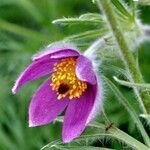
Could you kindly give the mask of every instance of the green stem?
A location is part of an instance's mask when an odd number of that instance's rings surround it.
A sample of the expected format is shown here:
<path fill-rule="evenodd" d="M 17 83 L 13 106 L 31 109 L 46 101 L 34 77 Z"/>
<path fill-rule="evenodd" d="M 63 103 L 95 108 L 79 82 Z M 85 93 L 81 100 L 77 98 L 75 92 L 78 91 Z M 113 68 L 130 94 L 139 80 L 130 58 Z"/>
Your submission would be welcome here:
<path fill-rule="evenodd" d="M 113 77 L 115 81 L 122 85 L 127 86 L 133 88 L 133 87 L 137 87 L 141 89 L 143 89 L 149 91 L 150 91 L 150 84 L 147 83 L 147 84 L 142 83 L 144 84 L 134 83 L 133 83 L 126 81 L 118 79 L 115 75 L 114 77 Z"/>
<path fill-rule="evenodd" d="M 150 147 L 150 139 L 147 133 L 138 117 L 138 115 L 137 115 L 135 110 L 133 108 L 128 101 L 119 90 L 108 78 L 104 77 L 104 81 L 105 80 L 107 84 L 113 92 L 115 96 L 116 96 L 118 100 L 124 107 L 131 117 L 133 121 L 137 127 L 137 128 L 140 132 L 142 136 L 145 143 Z"/>
<path fill-rule="evenodd" d="M 144 81 L 142 75 L 140 71 L 136 65 L 136 62 L 130 50 L 123 34 L 119 28 L 118 25 L 116 18 L 112 9 L 110 5 L 110 1 L 108 0 L 97 0 L 99 7 L 102 7 L 102 9 L 107 18 L 107 20 L 111 28 L 117 43 L 121 53 L 123 61 L 127 70 L 129 75 L 130 75 L 131 81 L 132 82 L 139 83 L 143 83 Z M 140 105 L 142 109 L 143 113 L 148 114 L 146 113 L 150 114 L 150 97 L 148 92 L 146 91 L 139 91 L 135 86 L 134 91 L 135 93 L 138 98 Z"/>

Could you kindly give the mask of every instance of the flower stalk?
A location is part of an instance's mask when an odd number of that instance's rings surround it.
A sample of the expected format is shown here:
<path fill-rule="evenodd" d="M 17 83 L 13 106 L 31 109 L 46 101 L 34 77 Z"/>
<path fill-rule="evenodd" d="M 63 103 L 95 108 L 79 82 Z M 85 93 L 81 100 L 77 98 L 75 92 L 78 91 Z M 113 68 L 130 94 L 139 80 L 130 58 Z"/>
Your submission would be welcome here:
<path fill-rule="evenodd" d="M 123 34 L 119 28 L 118 29 L 118 24 L 114 13 L 110 5 L 110 1 L 108 0 L 97 0 L 99 8 L 101 8 L 106 16 L 108 22 L 113 33 L 119 48 L 122 58 L 123 61 L 128 73 L 130 77 L 130 81 L 136 83 L 144 83 L 144 81 L 141 73 L 138 67 L 137 68 L 136 62 L 127 43 Z M 137 97 L 140 104 L 141 108 L 143 112 L 143 113 L 148 114 L 146 113 L 150 114 L 150 97 L 148 92 L 146 91 L 139 91 L 135 86 L 134 90 L 136 97 Z"/>

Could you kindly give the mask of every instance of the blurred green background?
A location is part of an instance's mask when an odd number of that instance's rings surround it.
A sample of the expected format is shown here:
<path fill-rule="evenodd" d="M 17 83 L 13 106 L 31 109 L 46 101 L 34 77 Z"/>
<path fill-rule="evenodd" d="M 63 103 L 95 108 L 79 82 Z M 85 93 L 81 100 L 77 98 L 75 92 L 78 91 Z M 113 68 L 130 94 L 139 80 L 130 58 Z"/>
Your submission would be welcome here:
<path fill-rule="evenodd" d="M 36 150 L 40 148 L 51 141 L 56 139 L 61 136 L 61 126 L 57 123 L 35 128 L 28 128 L 28 106 L 32 96 L 37 87 L 42 83 L 44 79 L 32 83 L 22 88 L 16 96 L 12 95 L 11 89 L 20 72 L 31 62 L 31 56 L 47 45 L 54 41 L 62 40 L 64 37 L 81 32 L 86 30 L 86 27 L 74 26 L 60 26 L 50 23 L 55 19 L 65 17 L 76 17 L 84 13 L 93 12 L 91 13 L 98 12 L 97 7 L 89 0 L 73 0 L 75 1 L 67 0 L 0 0 L 0 150 Z M 121 128 L 138 138 L 138 133 L 134 130 L 134 126 L 127 115 L 122 109 L 118 103 L 114 103 L 114 107 L 109 108 L 111 102 L 110 100 L 116 99 L 109 93 L 105 101 L 105 106 L 112 121 L 116 123 Z M 139 54 L 140 67 L 146 81 L 150 82 L 150 45 L 148 41 L 140 47 Z M 144 23 L 150 23 L 150 7 L 143 6 L 139 8 L 139 15 Z M 123 89 L 126 95 L 128 95 L 130 91 L 124 87 Z M 105 70 L 100 72 L 105 72 Z"/>

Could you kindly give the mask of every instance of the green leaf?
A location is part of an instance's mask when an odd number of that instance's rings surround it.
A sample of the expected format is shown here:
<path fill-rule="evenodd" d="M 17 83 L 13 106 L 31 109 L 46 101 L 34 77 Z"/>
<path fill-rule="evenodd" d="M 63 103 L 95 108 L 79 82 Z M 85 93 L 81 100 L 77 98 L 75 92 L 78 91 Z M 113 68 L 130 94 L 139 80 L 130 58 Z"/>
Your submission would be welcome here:
<path fill-rule="evenodd" d="M 1 19 L 0 20 L 0 29 L 6 31 L 16 34 L 23 37 L 29 38 L 32 39 L 30 38 L 40 41 L 48 41 L 49 37 L 48 39 L 48 36 L 45 35 L 33 30 L 23 27 L 16 25 L 12 23 L 10 23 Z"/>
<path fill-rule="evenodd" d="M 123 76 L 123 77 L 127 78 L 127 75 L 126 70 L 123 69 L 117 66 L 108 64 L 103 64 L 103 70 L 107 71 L 105 72 L 111 71 L 111 74 L 113 70 L 113 74 L 114 73 L 119 76 Z"/>
<path fill-rule="evenodd" d="M 123 4 L 123 1 L 122 3 L 118 0 L 111 0 L 111 1 L 117 9 L 117 10 L 121 11 L 119 12 L 121 13 L 125 16 L 129 18 L 133 18 L 132 17 L 128 11 Z"/>
<path fill-rule="evenodd" d="M 104 77 L 104 81 L 105 80 L 107 84 L 113 92 L 117 98 L 118 100 L 124 107 L 130 115 L 136 125 L 142 136 L 145 142 L 149 147 L 150 145 L 150 139 L 143 126 L 137 115 L 135 111 L 128 101 L 119 90 L 108 78 Z"/>
<path fill-rule="evenodd" d="M 9 136 L 10 135 L 5 134 L 4 130 L 2 128 L 0 124 L 0 140 L 1 138 L 0 142 L 1 148 L 4 147 L 2 148 L 7 149 L 16 150 L 17 148 L 15 144 L 11 139 Z"/>
<path fill-rule="evenodd" d="M 86 146 L 65 146 L 57 145 L 59 146 L 54 146 L 57 148 L 61 150 L 114 150 L 112 149 L 104 148 L 100 147 Z"/>
<path fill-rule="evenodd" d="M 104 32 L 105 34 L 107 30 L 105 29 L 98 29 L 94 30 L 91 30 L 74 35 L 70 36 L 69 36 L 64 39 L 66 41 L 75 41 L 80 40 L 78 41 L 85 40 L 83 41 L 93 38 L 97 38 L 103 35 L 104 35 Z"/>
<path fill-rule="evenodd" d="M 150 5 L 150 1 L 148 0 L 138 0 L 138 3 L 141 5 Z"/>
<path fill-rule="evenodd" d="M 0 0 L 0 7 L 3 6 L 8 5 L 12 6 L 10 5 L 17 5 L 26 11 L 26 13 L 28 13 L 33 19 L 39 23 L 42 23 L 43 19 L 43 17 L 39 10 L 37 8 L 32 1 L 28 0 Z"/>
<path fill-rule="evenodd" d="M 141 117 L 148 120 L 149 122 L 150 120 L 150 115 L 144 114 L 140 114 L 140 118 Z"/>
<path fill-rule="evenodd" d="M 17 3 L 16 0 L 1 0 L 0 3 L 0 8 L 2 6 L 15 4 Z"/>
<path fill-rule="evenodd" d="M 54 148 L 64 150 L 68 149 L 71 150 L 114 150 L 112 149 L 104 148 L 100 147 L 86 146 L 70 146 L 69 144 L 67 145 L 68 144 L 60 145 L 63 143 L 59 140 L 55 140 L 57 141 L 54 141 L 42 148 L 41 150 L 52 149 Z"/>
<path fill-rule="evenodd" d="M 44 17 L 42 15 L 40 12 L 39 8 L 38 10 L 37 8 L 32 1 L 28 0 L 23 0 L 19 1 L 21 0 L 15 0 L 19 2 L 17 3 L 24 9 L 25 9 L 26 12 L 29 13 L 29 14 L 33 19 L 39 23 L 41 23 L 42 22 Z"/>
<path fill-rule="evenodd" d="M 62 144 L 62 142 L 59 138 L 58 140 L 53 141 L 41 148 L 40 150 L 43 150 L 55 147 L 60 144 Z"/>
<path fill-rule="evenodd" d="M 94 122 L 90 124 L 89 125 L 89 126 L 94 127 L 101 129 L 101 131 L 100 131 L 101 133 L 98 133 L 91 136 L 102 136 L 107 137 L 114 138 L 125 143 L 126 144 L 130 147 L 134 148 L 132 149 L 142 150 L 140 149 L 145 150 L 146 150 L 150 149 L 143 144 L 138 141 L 124 132 L 117 128 L 113 125 L 106 131 L 106 126 L 100 123 Z M 81 138 L 83 137 L 87 137 L 90 135 L 85 135 L 81 136 Z M 102 132 L 103 129 L 103 134 Z"/>
<path fill-rule="evenodd" d="M 138 87 L 138 88 L 150 91 L 150 84 L 144 83 L 134 83 L 122 80 L 121 80 L 114 76 L 115 77 L 113 77 L 116 82 L 122 85 L 130 87 Z"/>
<path fill-rule="evenodd" d="M 99 25 L 103 23 L 103 19 L 102 16 L 101 16 L 98 14 L 86 13 L 88 14 L 84 14 L 82 15 L 78 18 L 67 18 L 57 19 L 52 22 L 54 24 L 60 24 L 64 25 L 68 24 L 66 25 L 77 24 L 86 24 L 84 25 L 88 24 Z"/>
<path fill-rule="evenodd" d="M 78 138 L 74 140 L 75 142 L 84 140 L 97 139 L 109 137 L 108 138 L 116 139 L 124 143 L 130 147 L 134 148 L 133 149 L 142 150 L 146 150 L 150 149 L 147 147 L 142 143 L 141 143 L 135 139 L 124 132 L 117 128 L 113 125 L 106 131 L 106 126 L 103 124 L 96 122 L 91 122 L 89 125 L 89 127 L 97 128 L 99 130 L 95 130 L 94 129 L 95 133 L 85 133 L 83 134 Z M 58 117 L 56 120 L 56 121 L 63 122 L 63 117 Z M 50 144 L 50 146 L 48 143 L 48 145 L 44 147 L 47 148 L 52 145 L 54 146 L 54 144 Z M 56 143 L 55 147 L 57 145 Z"/>
<path fill-rule="evenodd" d="M 99 20 L 103 21 L 102 16 L 100 14 L 96 13 L 85 13 L 87 14 L 83 14 L 78 18 L 81 19 L 86 19 L 95 20 Z"/>

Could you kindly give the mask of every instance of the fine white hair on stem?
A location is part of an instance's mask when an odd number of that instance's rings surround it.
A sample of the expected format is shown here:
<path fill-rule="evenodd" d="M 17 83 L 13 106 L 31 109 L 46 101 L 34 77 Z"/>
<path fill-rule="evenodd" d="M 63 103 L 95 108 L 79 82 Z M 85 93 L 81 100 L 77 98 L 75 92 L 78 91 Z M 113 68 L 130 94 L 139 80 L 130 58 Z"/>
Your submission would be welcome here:
<path fill-rule="evenodd" d="M 93 41 L 93 44 L 84 52 L 84 56 L 85 56 L 89 59 L 90 59 L 93 65 L 94 70 L 97 71 L 97 69 L 101 62 L 100 61 L 99 59 L 98 62 L 95 53 L 96 55 L 96 51 L 100 50 L 106 47 L 107 41 L 106 42 L 107 37 L 111 36 L 110 35 L 106 35 L 105 37 L 97 39 L 94 43 Z"/>
<path fill-rule="evenodd" d="M 141 31 L 142 35 L 138 38 L 137 37 L 136 45 L 138 46 L 145 41 L 150 41 L 150 26 L 142 23 L 138 18 L 136 21 L 136 22 L 138 26 Z"/>
<path fill-rule="evenodd" d="M 97 50 L 100 49 L 104 48 L 106 44 L 106 42 L 104 38 L 100 38 L 94 42 L 85 52 L 84 55 L 90 59 L 91 60 L 95 59 L 95 55 L 94 55 Z"/>
<path fill-rule="evenodd" d="M 148 25 L 142 25 L 141 28 L 144 33 L 144 37 L 146 40 L 150 40 L 150 26 Z"/>

